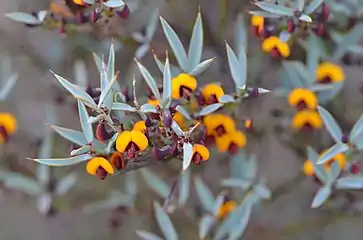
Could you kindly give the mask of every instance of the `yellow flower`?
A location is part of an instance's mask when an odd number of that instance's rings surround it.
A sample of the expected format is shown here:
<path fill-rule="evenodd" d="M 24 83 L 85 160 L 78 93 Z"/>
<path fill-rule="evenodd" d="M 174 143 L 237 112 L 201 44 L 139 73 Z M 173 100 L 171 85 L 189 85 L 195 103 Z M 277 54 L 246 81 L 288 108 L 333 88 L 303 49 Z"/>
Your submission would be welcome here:
<path fill-rule="evenodd" d="M 218 219 L 222 219 L 224 218 L 234 210 L 238 205 L 236 201 L 230 200 L 232 201 L 228 201 L 223 204 L 219 209 L 217 216 Z"/>
<path fill-rule="evenodd" d="M 119 170 L 124 168 L 126 164 L 125 160 L 123 156 L 120 152 L 116 151 L 110 156 L 110 158 L 109 159 L 111 163 L 115 168 Z"/>
<path fill-rule="evenodd" d="M 86 6 L 89 5 L 82 0 L 73 0 L 74 3 L 81 6 Z"/>
<path fill-rule="evenodd" d="M 87 164 L 86 169 L 89 174 L 98 176 L 99 178 L 103 180 L 109 173 L 111 175 L 114 174 L 114 170 L 111 164 L 108 160 L 103 157 L 94 157 L 88 161 Z"/>
<path fill-rule="evenodd" d="M 253 31 L 256 36 L 260 36 L 263 30 L 264 26 L 264 17 L 260 16 L 258 16 L 252 15 L 251 20 L 251 24 L 253 28 Z"/>
<path fill-rule="evenodd" d="M 146 136 L 142 132 L 133 130 L 131 131 L 125 131 L 119 134 L 116 140 L 116 150 L 122 153 L 127 152 L 132 155 L 129 155 L 130 158 L 134 157 L 135 152 L 145 150 L 148 146 L 148 140 Z"/>
<path fill-rule="evenodd" d="M 180 127 L 180 128 L 184 130 L 186 126 L 185 122 L 185 118 L 184 117 L 181 113 L 177 111 L 177 113 L 176 111 L 173 117 L 173 119 Z"/>
<path fill-rule="evenodd" d="M 220 97 L 224 95 L 224 92 L 221 86 L 216 84 L 209 84 L 203 87 L 202 94 L 207 104 L 211 104 L 219 102 Z"/>
<path fill-rule="evenodd" d="M 148 99 L 148 102 L 147 103 L 156 107 L 160 105 L 159 101 L 156 99 Z"/>
<path fill-rule="evenodd" d="M 296 107 L 300 110 L 306 108 L 312 109 L 316 109 L 318 103 L 318 99 L 315 93 L 309 89 L 297 88 L 290 92 L 290 93 L 288 97 L 288 101 L 291 106 Z"/>
<path fill-rule="evenodd" d="M 345 80 L 345 74 L 343 69 L 338 65 L 328 62 L 322 62 L 318 67 L 316 71 L 316 77 L 318 82 L 321 83 L 333 83 L 340 82 Z"/>
<path fill-rule="evenodd" d="M 346 165 L 346 157 L 344 153 L 339 153 L 332 158 L 323 164 L 326 171 L 329 171 L 330 167 L 330 166 L 333 162 L 337 162 L 340 168 L 340 169 L 344 169 Z M 307 160 L 304 162 L 303 171 L 307 176 L 314 176 L 315 172 L 314 169 L 314 165 L 311 160 Z M 327 151 L 326 150 L 321 153 L 322 156 L 322 154 Z"/>
<path fill-rule="evenodd" d="M 286 58 L 290 56 L 290 48 L 289 46 L 286 42 L 282 42 L 279 37 L 274 36 L 273 36 L 266 38 L 262 43 L 262 49 L 263 51 L 271 54 L 271 56 L 276 57 L 282 57 Z"/>
<path fill-rule="evenodd" d="M 178 99 L 183 98 L 189 99 L 190 95 L 197 87 L 197 81 L 193 76 L 183 73 L 182 73 L 172 79 L 172 96 L 174 99 Z"/>
<path fill-rule="evenodd" d="M 199 144 L 194 144 L 193 147 L 193 153 L 192 160 L 195 164 L 199 164 L 203 161 L 204 161 L 208 160 L 210 156 L 210 152 L 209 152 L 208 148 L 203 145 Z"/>
<path fill-rule="evenodd" d="M 292 123 L 292 127 L 297 130 L 300 130 L 304 128 L 311 129 L 316 129 L 321 128 L 323 124 L 322 120 L 320 116 L 316 111 L 312 110 L 303 110 L 298 112 L 293 116 Z"/>
<path fill-rule="evenodd" d="M 226 152 L 228 151 L 233 154 L 237 153 L 239 149 L 245 147 L 247 143 L 247 139 L 244 133 L 240 131 L 233 131 L 235 132 L 228 133 L 216 138 L 216 143 L 217 147 L 220 152 Z"/>
<path fill-rule="evenodd" d="M 133 129 L 131 130 L 138 131 L 145 133 L 146 129 L 145 121 L 144 120 L 140 120 L 138 121 L 133 125 Z"/>
<path fill-rule="evenodd" d="M 213 113 L 215 114 L 211 114 L 204 117 L 203 122 L 207 129 L 207 136 L 213 135 L 220 136 L 226 133 L 234 132 L 236 129 L 235 121 L 230 117 L 226 115 L 218 113 Z"/>
<path fill-rule="evenodd" d="M 10 135 L 15 133 L 17 129 L 17 122 L 15 116 L 10 113 L 2 112 L 4 113 L 0 113 L 0 144 L 6 141 Z"/>

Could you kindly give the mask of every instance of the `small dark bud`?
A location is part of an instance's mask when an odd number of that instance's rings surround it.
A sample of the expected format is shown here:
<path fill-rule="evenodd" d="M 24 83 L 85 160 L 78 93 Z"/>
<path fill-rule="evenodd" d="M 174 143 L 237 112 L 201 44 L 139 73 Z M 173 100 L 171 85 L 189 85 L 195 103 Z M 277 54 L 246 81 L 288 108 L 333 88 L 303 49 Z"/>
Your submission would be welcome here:
<path fill-rule="evenodd" d="M 80 11 L 76 13 L 76 19 L 77 23 L 82 24 L 86 22 L 86 20 L 85 15 L 81 12 Z"/>
<path fill-rule="evenodd" d="M 145 126 L 148 128 L 153 126 L 156 124 L 152 121 L 153 120 L 149 118 L 151 117 L 146 117 L 145 122 Z"/>
<path fill-rule="evenodd" d="M 169 128 L 171 127 L 173 119 L 172 116 L 171 111 L 168 109 L 164 109 L 162 114 L 162 118 L 164 127 Z"/>
<path fill-rule="evenodd" d="M 355 162 L 351 164 L 350 168 L 350 172 L 353 174 L 359 174 L 360 172 L 360 164 L 356 162 Z"/>
<path fill-rule="evenodd" d="M 322 19 L 323 21 L 327 21 L 329 17 L 330 13 L 330 9 L 328 5 L 325 3 L 323 3 L 322 6 L 322 10 L 321 15 L 322 13 Z"/>
<path fill-rule="evenodd" d="M 317 36 L 322 37 L 326 36 L 325 35 L 325 28 L 324 24 L 320 23 L 320 25 L 319 23 L 315 30 Z"/>
<path fill-rule="evenodd" d="M 295 30 L 295 24 L 293 19 L 289 19 L 288 22 L 288 24 L 287 28 L 288 26 L 287 30 L 289 33 L 293 33 Z"/>
<path fill-rule="evenodd" d="M 95 10 L 94 9 L 91 13 L 90 19 L 92 23 L 93 23 L 97 22 L 100 17 L 100 14 Z"/>
<path fill-rule="evenodd" d="M 200 93 L 197 95 L 197 101 L 200 106 L 204 106 L 206 103 L 204 96 Z"/>
<path fill-rule="evenodd" d="M 100 140 L 98 141 L 103 142 L 109 140 L 112 136 L 113 135 L 109 133 L 106 128 L 105 124 L 101 122 L 101 123 L 98 124 L 96 130 L 96 136 L 97 140 Z"/>
<path fill-rule="evenodd" d="M 124 8 L 120 11 L 116 11 L 116 12 L 120 18 L 125 19 L 127 19 L 128 18 L 130 14 L 130 10 L 127 4 L 125 4 Z"/>
<path fill-rule="evenodd" d="M 349 141 L 349 137 L 347 135 L 343 135 L 341 138 L 342 143 L 347 144 Z"/>
<path fill-rule="evenodd" d="M 172 147 L 168 145 L 164 146 L 164 147 L 160 149 L 157 146 L 153 146 L 152 151 L 152 153 L 155 159 L 157 160 L 161 160 L 165 158 L 166 156 L 170 155 L 170 153 L 172 149 Z"/>
<path fill-rule="evenodd" d="M 251 88 L 253 89 L 249 89 L 248 92 L 248 96 L 253 98 L 257 98 L 259 95 L 259 89 L 257 88 Z"/>
<path fill-rule="evenodd" d="M 178 147 L 178 143 L 176 142 L 172 144 L 170 152 L 170 156 L 174 156 L 178 155 L 179 151 Z"/>

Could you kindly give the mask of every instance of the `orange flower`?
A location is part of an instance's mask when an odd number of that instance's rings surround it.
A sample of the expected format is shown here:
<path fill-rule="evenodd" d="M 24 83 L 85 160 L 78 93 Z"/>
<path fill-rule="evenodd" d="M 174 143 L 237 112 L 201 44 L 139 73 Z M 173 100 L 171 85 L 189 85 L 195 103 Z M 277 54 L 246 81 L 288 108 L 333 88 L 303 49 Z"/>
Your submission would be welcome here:
<path fill-rule="evenodd" d="M 185 98 L 189 100 L 190 96 L 190 95 L 197 87 L 197 83 L 196 79 L 192 76 L 184 73 L 182 73 L 172 79 L 172 97 L 175 99 Z"/>
<path fill-rule="evenodd" d="M 236 201 L 230 200 L 232 201 L 228 201 L 222 205 L 219 209 L 217 216 L 218 219 L 223 219 L 233 211 L 238 205 Z"/>
<path fill-rule="evenodd" d="M 259 37 L 263 33 L 264 23 L 264 17 L 260 16 L 258 16 L 252 15 L 251 19 L 251 23 L 254 35 Z"/>
<path fill-rule="evenodd" d="M 17 122 L 15 116 L 10 113 L 4 112 L 2 113 L 0 113 L 0 144 L 6 141 L 10 135 L 15 133 L 17 129 Z"/>
<path fill-rule="evenodd" d="M 138 131 L 145 133 L 146 129 L 145 121 L 143 120 L 139 120 L 141 121 L 137 121 L 133 126 L 133 129 L 131 130 Z"/>
<path fill-rule="evenodd" d="M 288 97 L 288 101 L 291 106 L 296 107 L 300 110 L 307 108 L 310 109 L 316 109 L 316 108 L 318 104 L 318 99 L 315 93 L 309 89 L 297 88 L 293 90 L 292 90 L 289 95 Z"/>
<path fill-rule="evenodd" d="M 133 131 L 125 131 L 119 134 L 116 140 L 116 150 L 122 153 L 127 152 L 129 158 L 134 158 L 136 152 L 145 150 L 148 146 L 148 140 L 144 133 L 143 133 L 139 131 L 131 130 Z"/>
<path fill-rule="evenodd" d="M 279 37 L 274 36 L 273 36 L 266 38 L 262 43 L 262 49 L 263 51 L 271 54 L 271 56 L 276 57 L 281 57 L 286 58 L 290 56 L 290 48 L 289 46 L 286 42 L 282 42 Z"/>
<path fill-rule="evenodd" d="M 192 160 L 195 164 L 199 164 L 203 161 L 205 161 L 209 159 L 210 155 L 208 148 L 203 145 L 199 144 L 194 144 L 193 147 L 193 153 Z"/>
<path fill-rule="evenodd" d="M 112 175 L 114 174 L 114 170 L 111 164 L 108 160 L 103 157 L 94 157 L 88 161 L 87 164 L 86 169 L 89 174 L 98 176 L 101 180 L 105 179 L 108 174 Z"/>
<path fill-rule="evenodd" d="M 247 139 L 244 133 L 240 131 L 235 131 L 223 135 L 219 137 L 216 137 L 216 145 L 220 152 L 225 152 L 229 151 L 232 155 L 238 152 L 239 148 L 241 148 L 245 147 L 247 143 Z"/>
<path fill-rule="evenodd" d="M 293 129 L 299 130 L 306 129 L 317 129 L 322 127 L 323 123 L 323 122 L 320 116 L 317 111 L 311 110 L 303 110 L 298 112 L 294 115 L 294 116 L 292 120 L 292 125 Z"/>
<path fill-rule="evenodd" d="M 318 67 L 316 71 L 316 77 L 318 82 L 321 83 L 333 83 L 340 82 L 345 80 L 345 74 L 343 69 L 338 65 L 328 62 L 322 62 Z"/>
<path fill-rule="evenodd" d="M 204 85 L 202 92 L 204 99 L 207 104 L 211 104 L 219 102 L 220 96 L 221 98 L 224 94 L 223 88 L 219 85 L 215 84 L 209 84 L 205 86 Z"/>
<path fill-rule="evenodd" d="M 326 171 L 329 171 L 330 167 L 330 166 L 333 162 L 337 162 L 340 168 L 340 169 L 344 169 L 347 163 L 346 161 L 346 157 L 344 153 L 340 153 L 336 155 L 333 158 L 328 161 L 324 163 L 324 167 Z M 303 168 L 303 172 L 308 176 L 314 176 L 315 173 L 313 161 L 307 160 L 304 162 Z M 322 155 L 326 150 L 321 153 Z"/>
<path fill-rule="evenodd" d="M 226 133 L 233 132 L 234 132 L 236 128 L 235 121 L 230 117 L 226 115 L 219 113 L 214 113 L 204 117 L 203 122 L 207 129 L 207 136 L 221 136 Z"/>

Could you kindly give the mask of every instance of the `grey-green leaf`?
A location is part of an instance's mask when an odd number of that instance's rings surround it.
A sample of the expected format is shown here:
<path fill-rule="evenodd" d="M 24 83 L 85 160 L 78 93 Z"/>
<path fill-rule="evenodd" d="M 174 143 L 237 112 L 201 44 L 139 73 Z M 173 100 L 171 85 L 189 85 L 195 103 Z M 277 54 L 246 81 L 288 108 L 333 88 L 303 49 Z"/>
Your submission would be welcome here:
<path fill-rule="evenodd" d="M 343 133 L 340 127 L 337 123 L 333 117 L 327 110 L 320 106 L 318 106 L 317 109 L 323 120 L 324 124 L 326 128 L 330 134 L 334 139 L 337 142 L 341 142 L 341 139 L 343 135 Z"/>
<path fill-rule="evenodd" d="M 167 56 L 166 61 L 164 66 L 163 77 L 163 89 L 162 100 L 161 105 L 162 109 L 166 109 L 170 107 L 172 99 L 172 83 L 171 74 L 168 57 Z"/>
<path fill-rule="evenodd" d="M 112 110 L 118 111 L 135 112 L 136 110 L 135 108 L 127 104 L 123 103 L 118 103 L 114 102 L 112 106 Z"/>
<path fill-rule="evenodd" d="M 187 169 L 191 163 L 193 155 L 193 147 L 191 143 L 185 142 L 183 145 L 183 171 L 187 170 Z"/>
<path fill-rule="evenodd" d="M 363 36 L 363 24 L 358 24 L 351 30 L 349 32 L 344 38 L 338 45 L 332 56 L 332 59 L 337 60 L 338 60 L 345 55 L 350 47 L 356 45 Z"/>
<path fill-rule="evenodd" d="M 75 184 L 77 179 L 77 175 L 75 173 L 71 173 L 61 178 L 58 182 L 55 189 L 55 193 L 58 195 L 63 195 L 67 193 Z"/>
<path fill-rule="evenodd" d="M 219 100 L 219 102 L 224 104 L 229 103 L 234 103 L 235 101 L 234 97 L 230 95 L 226 94 L 222 96 L 221 96 Z"/>
<path fill-rule="evenodd" d="M 181 179 L 179 184 L 179 188 L 178 203 L 181 206 L 185 205 L 186 202 L 189 196 L 190 184 L 191 175 L 189 169 L 187 169 L 187 170 L 181 173 Z"/>
<path fill-rule="evenodd" d="M 236 35 L 235 40 L 235 44 L 237 52 L 241 52 L 242 50 L 242 48 L 247 49 L 247 37 L 246 28 L 246 24 L 243 17 L 243 14 L 239 13 L 241 14 L 238 14 L 236 25 L 236 31 L 235 29 Z"/>
<path fill-rule="evenodd" d="M 144 104 L 140 107 L 140 111 L 144 113 L 156 113 L 158 112 L 155 106 L 150 104 Z"/>
<path fill-rule="evenodd" d="M 358 121 L 355 123 L 350 133 L 349 140 L 354 143 L 355 143 L 359 135 L 363 133 L 363 114 L 362 114 Z"/>
<path fill-rule="evenodd" d="M 5 84 L 0 90 L 0 101 L 1 101 L 5 100 L 14 86 L 18 78 L 18 74 L 12 74 L 8 79 Z"/>
<path fill-rule="evenodd" d="M 142 175 L 145 180 L 145 181 L 149 187 L 153 190 L 160 196 L 164 198 L 167 198 L 169 195 L 171 190 L 169 186 L 162 180 L 159 177 L 149 170 L 145 169 L 142 169 L 141 172 Z"/>
<path fill-rule="evenodd" d="M 193 76 L 198 76 L 202 74 L 213 62 L 215 59 L 216 58 L 212 58 L 205 60 L 200 63 L 193 69 L 188 73 Z"/>
<path fill-rule="evenodd" d="M 203 182 L 199 177 L 195 177 L 195 185 L 197 193 L 198 196 L 204 208 L 208 211 L 212 213 L 214 209 L 215 198 L 210 190 Z"/>
<path fill-rule="evenodd" d="M 79 146 L 83 146 L 87 144 L 87 141 L 85 137 L 83 132 L 77 131 L 70 129 L 54 125 L 49 126 L 61 136 L 66 139 L 78 145 Z"/>
<path fill-rule="evenodd" d="M 78 87 L 78 86 L 71 83 L 67 80 L 51 71 L 51 72 L 62 85 L 65 88 L 76 98 L 83 101 L 88 103 L 91 106 L 95 107 L 96 105 L 96 104 L 90 95 L 88 94 L 83 90 Z"/>
<path fill-rule="evenodd" d="M 341 189 L 363 189 L 363 176 L 361 175 L 355 175 L 353 176 L 348 176 L 338 179 L 335 185 L 336 188 Z"/>
<path fill-rule="evenodd" d="M 158 88 L 157 84 L 155 80 L 147 69 L 140 63 L 136 60 L 135 61 L 142 75 L 150 89 L 158 101 L 161 103 L 162 101 Z"/>
<path fill-rule="evenodd" d="M 158 223 L 160 229 L 164 236 L 165 240 L 178 240 L 178 236 L 176 231 L 169 217 L 160 205 L 159 203 L 155 202 L 154 203 L 155 216 Z"/>
<path fill-rule="evenodd" d="M 32 14 L 21 12 L 14 12 L 10 13 L 6 13 L 5 16 L 11 19 L 11 20 L 27 24 L 39 24 L 42 22 L 40 21 L 39 21 L 37 17 L 33 16 Z"/>
<path fill-rule="evenodd" d="M 205 107 L 200 111 L 198 115 L 200 116 L 204 116 L 212 113 L 216 111 L 221 107 L 224 105 L 221 103 L 215 103 L 210 105 L 209 105 Z"/>
<path fill-rule="evenodd" d="M 207 215 L 203 217 L 202 218 L 199 223 L 199 238 L 204 239 L 209 233 L 211 229 L 215 222 L 215 218 L 214 220 L 213 216 Z"/>
<path fill-rule="evenodd" d="M 146 29 L 146 33 L 145 35 L 147 43 L 148 41 L 149 43 L 152 39 L 156 30 L 157 25 L 158 21 L 159 12 L 157 8 L 153 13 L 150 20 L 148 25 Z"/>
<path fill-rule="evenodd" d="M 331 159 L 336 155 L 340 153 L 343 153 L 349 150 L 349 146 L 347 144 L 337 143 L 330 148 L 323 154 L 320 156 L 317 162 L 318 165 L 323 164 L 330 160 Z"/>
<path fill-rule="evenodd" d="M 43 164 L 51 166 L 67 166 L 77 164 L 88 160 L 92 158 L 92 155 L 88 154 L 81 154 L 83 155 L 78 155 L 73 157 L 65 158 L 57 158 L 33 159 L 29 158 L 29 159 L 37 162 Z"/>
<path fill-rule="evenodd" d="M 1 180 L 5 181 L 3 183 L 5 187 L 14 190 L 22 191 L 28 194 L 36 196 L 37 195 L 41 193 L 42 189 L 41 185 L 36 181 L 33 179 L 18 173 L 11 173 L 9 172 L 6 177 L 6 178 Z"/>
<path fill-rule="evenodd" d="M 142 240 L 163 240 L 163 239 L 159 237 L 154 234 L 149 232 L 143 231 L 137 230 L 139 231 L 136 231 L 137 236 Z"/>
<path fill-rule="evenodd" d="M 282 16 L 293 16 L 294 14 L 294 9 L 289 8 L 282 6 L 269 3 L 263 2 L 255 2 L 255 5 L 266 11 L 270 13 L 275 14 Z"/>
<path fill-rule="evenodd" d="M 307 66 L 309 75 L 309 79 L 310 79 L 309 83 L 314 83 L 315 81 L 315 76 L 317 67 L 319 63 L 320 54 L 320 50 L 318 41 L 317 40 L 317 36 L 312 32 L 310 32 L 309 37 L 307 41 Z"/>
<path fill-rule="evenodd" d="M 192 35 L 189 46 L 188 53 L 189 68 L 191 69 L 195 69 L 199 64 L 202 56 L 203 44 L 203 28 L 201 14 L 199 11 L 195 22 L 196 23 L 194 23 Z"/>
<path fill-rule="evenodd" d="M 183 106 L 179 105 L 176 107 L 176 109 L 179 113 L 180 112 L 183 116 L 184 117 L 189 120 L 192 120 L 192 118 L 188 112 Z"/>
<path fill-rule="evenodd" d="M 161 17 L 160 18 L 160 19 L 164 33 L 175 56 L 180 66 L 183 70 L 185 72 L 189 72 L 189 68 L 188 59 L 184 48 L 179 38 L 175 32 L 169 24 Z"/>
<path fill-rule="evenodd" d="M 78 106 L 79 116 L 81 124 L 82 129 L 84 134 L 87 141 L 87 143 L 92 143 L 94 138 L 93 130 L 92 125 L 88 122 L 89 118 L 89 116 L 86 108 L 84 104 L 79 99 L 78 101 Z"/>
<path fill-rule="evenodd" d="M 304 12 L 306 14 L 311 14 L 317 10 L 319 6 L 323 3 L 323 0 L 314 0 L 312 1 L 305 7 Z"/>
<path fill-rule="evenodd" d="M 331 194 L 331 186 L 324 186 L 320 188 L 315 195 L 313 201 L 311 205 L 312 208 L 317 208 L 323 205 L 327 199 L 328 199 Z"/>
<path fill-rule="evenodd" d="M 236 55 L 228 44 L 229 43 L 226 43 L 226 47 L 228 60 L 230 71 L 233 79 L 236 86 L 236 88 L 245 88 L 245 81 L 246 79 L 244 74 L 246 74 L 246 69 L 242 69 L 246 67 L 246 59 L 243 60 L 244 66 L 240 63 L 242 63 L 242 61 L 240 62 Z M 244 70 L 245 70 L 245 72 L 241 72 Z"/>

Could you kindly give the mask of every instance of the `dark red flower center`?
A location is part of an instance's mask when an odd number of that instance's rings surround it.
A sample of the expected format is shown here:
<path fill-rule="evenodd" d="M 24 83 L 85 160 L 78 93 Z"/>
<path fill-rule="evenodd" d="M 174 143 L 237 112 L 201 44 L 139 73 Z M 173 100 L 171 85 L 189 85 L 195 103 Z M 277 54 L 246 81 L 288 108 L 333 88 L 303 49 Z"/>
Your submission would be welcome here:
<path fill-rule="evenodd" d="M 297 110 L 300 111 L 305 109 L 309 106 L 307 104 L 304 100 L 300 100 L 296 106 Z"/>
<path fill-rule="evenodd" d="M 239 148 L 238 145 L 232 142 L 229 147 L 229 150 L 230 154 L 234 155 L 238 153 L 239 152 Z"/>
<path fill-rule="evenodd" d="M 226 131 L 223 125 L 218 125 L 220 126 L 216 127 L 215 131 L 216 131 L 218 137 L 219 135 L 219 137 L 225 134 L 226 132 Z"/>
<path fill-rule="evenodd" d="M 327 76 L 318 82 L 322 83 L 320 84 L 328 84 L 332 83 L 332 80 L 330 76 Z"/>
<path fill-rule="evenodd" d="M 0 135 L 4 140 L 4 142 L 7 142 L 9 138 L 9 135 L 6 130 L 4 126 L 0 125 Z"/>
<path fill-rule="evenodd" d="M 277 47 L 274 47 L 271 51 L 271 53 L 270 53 L 272 57 L 278 59 L 282 57 L 282 56 L 279 51 Z"/>
<path fill-rule="evenodd" d="M 189 88 L 185 86 L 181 86 L 179 90 L 179 92 L 180 96 L 188 100 L 190 100 L 190 98 L 192 94 L 192 90 Z"/>
<path fill-rule="evenodd" d="M 196 151 L 193 155 L 192 160 L 194 164 L 199 165 L 203 160 L 201 154 L 197 152 Z"/>
<path fill-rule="evenodd" d="M 96 169 L 96 174 L 99 179 L 103 180 L 105 179 L 107 175 L 107 171 L 102 167 L 98 167 L 97 171 Z"/>
<path fill-rule="evenodd" d="M 135 158 L 136 152 L 140 151 L 139 150 L 139 148 L 135 143 L 131 142 L 130 142 L 126 148 L 127 153 L 127 157 L 130 159 L 131 159 Z"/>
<path fill-rule="evenodd" d="M 215 94 L 211 94 L 213 95 L 210 95 L 207 101 L 208 104 L 211 104 L 218 103 L 218 100 L 216 95 Z"/>

